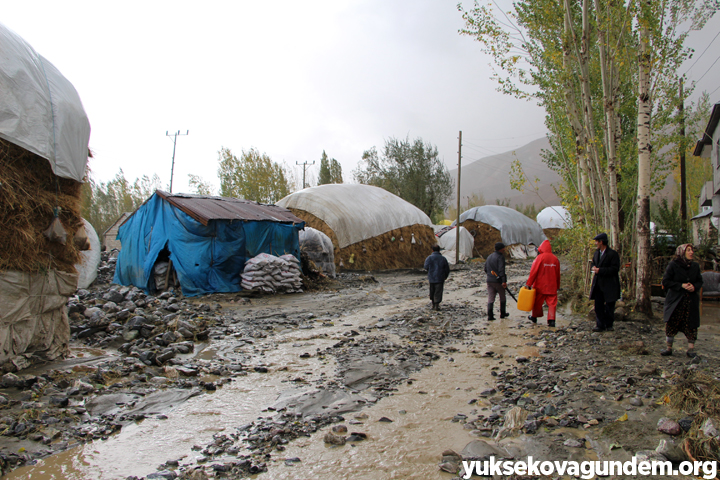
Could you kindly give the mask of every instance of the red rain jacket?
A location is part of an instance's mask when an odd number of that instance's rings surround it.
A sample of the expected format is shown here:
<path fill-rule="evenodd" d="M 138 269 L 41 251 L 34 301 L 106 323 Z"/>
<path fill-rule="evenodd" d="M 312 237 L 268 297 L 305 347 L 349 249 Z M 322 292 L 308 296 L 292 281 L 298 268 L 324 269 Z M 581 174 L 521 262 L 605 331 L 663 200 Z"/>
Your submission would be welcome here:
<path fill-rule="evenodd" d="M 560 284 L 560 265 L 557 257 L 553 254 L 550 242 L 546 239 L 540 246 L 538 250 L 539 254 L 534 261 L 526 284 L 536 289 L 538 293 L 548 295 L 556 295 Z"/>

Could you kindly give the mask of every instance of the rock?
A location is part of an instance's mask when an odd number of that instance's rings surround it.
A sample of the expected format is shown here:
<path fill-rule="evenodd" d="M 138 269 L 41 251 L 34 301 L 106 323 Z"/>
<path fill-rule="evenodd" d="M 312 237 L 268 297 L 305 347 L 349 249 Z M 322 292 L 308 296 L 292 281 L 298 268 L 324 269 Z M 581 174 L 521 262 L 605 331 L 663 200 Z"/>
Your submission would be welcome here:
<path fill-rule="evenodd" d="M 84 317 L 89 319 L 95 316 L 103 313 L 103 312 L 100 308 L 96 307 L 89 307 L 91 308 L 86 308 L 84 312 L 83 313 Z"/>
<path fill-rule="evenodd" d="M 624 321 L 626 316 L 626 312 L 625 308 L 621 307 L 616 307 L 615 311 L 614 312 L 614 321 L 619 322 Z"/>
<path fill-rule="evenodd" d="M 156 362 L 160 365 L 162 365 L 171 359 L 175 357 L 176 353 L 175 352 L 172 348 L 168 348 L 164 350 L 161 353 L 156 356 Z"/>
<path fill-rule="evenodd" d="M 543 409 L 543 411 L 544 415 L 549 416 L 554 416 L 558 414 L 556 407 L 553 405 L 546 405 Z"/>
<path fill-rule="evenodd" d="M 255 367 L 252 369 L 259 373 L 268 373 L 268 371 L 267 367 Z"/>
<path fill-rule="evenodd" d="M 519 356 L 515 357 L 516 362 L 520 363 L 524 363 L 528 362 L 528 358 L 524 356 Z"/>
<path fill-rule="evenodd" d="M 658 368 L 656 364 L 650 363 L 644 366 L 638 373 L 641 376 L 649 376 L 654 374 L 657 373 Z"/>
<path fill-rule="evenodd" d="M 714 420 L 711 418 L 707 418 L 703 424 L 701 428 L 702 431 L 705 436 L 713 438 L 720 436 L 720 432 L 716 426 Z"/>
<path fill-rule="evenodd" d="M 682 429 L 679 424 L 675 421 L 665 417 L 663 417 L 658 421 L 657 428 L 658 431 L 671 435 L 679 435 Z"/>
<path fill-rule="evenodd" d="M 584 440 L 583 440 L 571 438 L 566 440 L 563 444 L 565 446 L 573 448 L 584 448 L 585 444 Z"/>
<path fill-rule="evenodd" d="M 496 457 L 496 459 L 503 458 L 508 458 L 511 456 L 500 445 L 492 445 L 482 440 L 474 440 L 466 445 L 460 454 L 465 459 L 487 460 L 492 456 Z"/>
<path fill-rule="evenodd" d="M 16 375 L 12 373 L 5 373 L 0 381 L 0 385 L 4 388 L 9 388 L 13 387 L 18 388 L 23 388 L 26 386 L 26 382 L 22 379 Z"/>
<path fill-rule="evenodd" d="M 139 335 L 139 331 L 137 330 L 125 330 L 124 328 L 122 335 L 123 338 L 126 342 L 130 342 L 136 339 Z"/>
<path fill-rule="evenodd" d="M 494 388 L 490 388 L 482 391 L 479 395 L 483 397 L 485 397 L 493 395 L 497 392 L 496 391 Z"/>
<path fill-rule="evenodd" d="M 688 459 L 687 455 L 679 442 L 672 438 L 660 440 L 658 447 L 654 450 L 668 459 L 673 462 L 682 462 Z"/>
<path fill-rule="evenodd" d="M 654 450 L 642 450 L 644 451 L 639 451 L 635 454 L 638 464 L 641 462 L 646 462 L 658 461 L 663 462 L 668 460 L 668 458 Z"/>
<path fill-rule="evenodd" d="M 449 473 L 453 474 L 457 474 L 459 471 L 459 464 L 455 463 L 445 462 L 439 465 L 440 470 Z"/>
<path fill-rule="evenodd" d="M 339 425 L 334 425 L 331 429 L 332 433 L 337 434 L 346 434 L 348 431 L 347 426 L 341 424 Z"/>
<path fill-rule="evenodd" d="M 377 421 L 380 422 L 391 423 L 394 422 L 390 419 L 386 417 L 382 417 Z"/>
<path fill-rule="evenodd" d="M 539 422 L 535 420 L 530 420 L 532 421 L 526 421 L 523 428 L 526 433 L 529 434 L 533 434 L 537 432 L 539 426 Z"/>
<path fill-rule="evenodd" d="M 102 298 L 108 302 L 112 302 L 116 304 L 120 303 L 124 301 L 124 297 L 121 293 L 116 290 L 110 290 L 104 294 Z"/>
<path fill-rule="evenodd" d="M 553 427 L 558 426 L 559 422 L 556 419 L 552 418 L 547 418 L 544 423 L 548 426 L 551 427 Z"/>
<path fill-rule="evenodd" d="M 335 445 L 345 445 L 346 441 L 345 437 L 340 435 L 336 435 L 331 432 L 329 432 L 325 434 L 324 438 L 323 438 L 325 443 Z"/>
<path fill-rule="evenodd" d="M 692 417 L 685 417 L 678 421 L 678 422 L 684 432 L 688 432 L 691 428 L 694 420 Z"/>
<path fill-rule="evenodd" d="M 145 477 L 148 480 L 156 480 L 160 479 L 165 480 L 172 480 L 178 477 L 173 471 L 169 470 L 163 470 L 156 472 L 150 474 Z"/>
<path fill-rule="evenodd" d="M 69 403 L 69 399 L 68 397 L 52 396 L 50 399 L 50 404 L 60 407 L 67 407 Z"/>
<path fill-rule="evenodd" d="M 348 442 L 357 442 L 362 441 L 366 439 L 367 438 L 356 434 L 352 434 L 348 436 L 346 440 Z"/>
<path fill-rule="evenodd" d="M 644 405 L 644 404 L 641 398 L 637 397 L 633 398 L 632 398 L 629 403 L 634 406 L 640 407 Z"/>

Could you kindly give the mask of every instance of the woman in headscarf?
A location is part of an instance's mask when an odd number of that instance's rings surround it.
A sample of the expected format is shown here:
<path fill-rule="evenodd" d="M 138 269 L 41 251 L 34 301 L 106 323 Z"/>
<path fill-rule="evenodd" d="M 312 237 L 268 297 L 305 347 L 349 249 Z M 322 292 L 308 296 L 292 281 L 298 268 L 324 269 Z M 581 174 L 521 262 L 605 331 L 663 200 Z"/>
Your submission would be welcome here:
<path fill-rule="evenodd" d="M 672 355 L 672 351 L 674 338 L 677 333 L 682 332 L 688 340 L 687 357 L 695 357 L 694 347 L 700 322 L 699 304 L 700 300 L 699 291 L 703 283 L 699 265 L 692 261 L 693 255 L 693 248 L 691 244 L 684 244 L 677 247 L 674 258 L 669 263 L 662 280 L 663 287 L 666 291 L 664 310 L 664 320 L 666 324 L 666 336 L 667 348 L 661 352 L 662 357 Z"/>

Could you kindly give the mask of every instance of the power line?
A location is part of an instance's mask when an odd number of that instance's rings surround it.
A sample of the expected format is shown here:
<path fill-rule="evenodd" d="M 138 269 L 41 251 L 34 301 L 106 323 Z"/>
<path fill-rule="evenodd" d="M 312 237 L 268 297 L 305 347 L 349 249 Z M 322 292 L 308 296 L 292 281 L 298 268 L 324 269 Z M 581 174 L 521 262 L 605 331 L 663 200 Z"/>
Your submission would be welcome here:
<path fill-rule="evenodd" d="M 696 79 L 696 83 L 699 83 L 704 77 L 712 68 L 720 59 L 720 56 L 717 57 L 715 61 L 711 64 L 707 71 L 697 80 Z"/>
<path fill-rule="evenodd" d="M 720 35 L 720 30 L 713 39 L 707 46 L 704 51 L 700 54 L 700 56 L 696 58 L 695 62 L 687 69 L 685 73 L 689 72 L 707 51 L 712 44 Z"/>

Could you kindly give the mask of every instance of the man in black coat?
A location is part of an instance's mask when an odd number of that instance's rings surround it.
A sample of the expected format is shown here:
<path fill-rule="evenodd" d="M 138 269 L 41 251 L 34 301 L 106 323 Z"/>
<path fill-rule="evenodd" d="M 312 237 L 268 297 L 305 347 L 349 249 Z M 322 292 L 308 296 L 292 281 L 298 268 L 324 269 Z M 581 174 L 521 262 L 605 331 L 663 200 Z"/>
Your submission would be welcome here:
<path fill-rule="evenodd" d="M 595 332 L 613 330 L 615 303 L 620 299 L 621 291 L 619 275 L 620 259 L 617 252 L 608 247 L 608 237 L 604 232 L 594 237 L 597 249 L 593 256 L 591 270 L 594 274 L 590 294 L 590 299 L 595 301 L 596 326 L 591 330 Z"/>
<path fill-rule="evenodd" d="M 432 254 L 426 258 L 424 265 L 424 269 L 428 271 L 429 290 L 429 294 L 432 304 L 432 310 L 439 310 L 439 305 L 442 301 L 444 282 L 448 277 L 450 271 L 449 264 L 446 258 L 441 254 L 439 245 L 434 245 Z"/>

